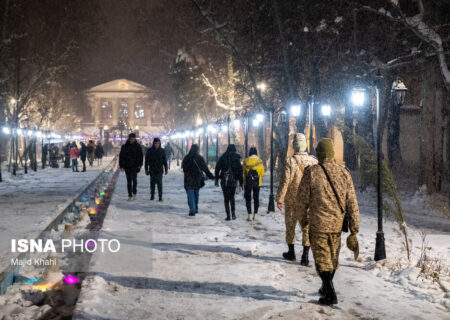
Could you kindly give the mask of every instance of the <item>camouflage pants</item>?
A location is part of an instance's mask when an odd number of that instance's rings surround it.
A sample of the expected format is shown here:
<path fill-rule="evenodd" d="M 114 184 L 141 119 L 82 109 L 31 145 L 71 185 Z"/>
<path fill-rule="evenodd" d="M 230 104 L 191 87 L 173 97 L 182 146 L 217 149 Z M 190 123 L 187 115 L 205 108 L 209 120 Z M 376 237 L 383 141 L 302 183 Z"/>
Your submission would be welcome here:
<path fill-rule="evenodd" d="M 291 206 L 287 205 L 285 207 L 285 213 L 286 235 L 286 243 L 289 244 L 294 244 L 295 242 L 295 232 L 296 226 L 299 221 L 298 215 L 296 213 L 295 206 Z M 309 229 L 308 224 L 306 227 L 302 228 L 302 245 L 305 246 L 310 246 L 309 233 Z"/>
<path fill-rule="evenodd" d="M 339 264 L 339 253 L 341 245 L 341 233 L 329 233 L 311 232 L 310 235 L 311 247 L 315 263 L 316 270 L 318 273 L 326 271 L 332 271 L 338 268 Z"/>

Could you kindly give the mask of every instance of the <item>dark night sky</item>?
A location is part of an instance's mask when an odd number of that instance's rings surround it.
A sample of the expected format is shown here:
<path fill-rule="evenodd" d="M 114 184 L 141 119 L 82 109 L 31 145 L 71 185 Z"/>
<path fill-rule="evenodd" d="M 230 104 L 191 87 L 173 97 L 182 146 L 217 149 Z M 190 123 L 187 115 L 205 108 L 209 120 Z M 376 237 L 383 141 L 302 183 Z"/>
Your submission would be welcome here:
<path fill-rule="evenodd" d="M 186 45 L 194 45 L 200 36 L 199 30 L 204 29 L 204 25 L 192 4 L 190 0 L 138 0 L 126 1 L 122 0 L 106 1 L 98 0 L 95 25 L 96 35 L 94 43 L 90 42 L 81 52 L 80 85 L 82 89 L 119 78 L 124 78 L 141 83 L 159 91 L 170 99 L 170 93 L 169 66 L 172 62 L 178 49 Z"/>

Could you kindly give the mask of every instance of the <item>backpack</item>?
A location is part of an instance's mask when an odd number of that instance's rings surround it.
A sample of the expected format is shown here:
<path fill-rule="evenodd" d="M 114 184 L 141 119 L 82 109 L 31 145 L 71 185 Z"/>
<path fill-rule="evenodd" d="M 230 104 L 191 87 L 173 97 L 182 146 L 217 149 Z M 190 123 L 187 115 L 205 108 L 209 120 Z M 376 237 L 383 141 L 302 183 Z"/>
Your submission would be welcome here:
<path fill-rule="evenodd" d="M 224 171 L 224 177 L 223 175 L 224 181 L 224 186 L 228 188 L 236 188 L 237 186 L 237 180 L 235 177 L 235 175 L 232 169 L 231 156 L 229 156 L 227 160 L 228 160 L 228 167 L 226 171 Z"/>
<path fill-rule="evenodd" d="M 254 187 L 259 185 L 259 176 L 257 171 L 253 169 L 249 170 L 246 176 L 246 184 L 251 187 Z"/>

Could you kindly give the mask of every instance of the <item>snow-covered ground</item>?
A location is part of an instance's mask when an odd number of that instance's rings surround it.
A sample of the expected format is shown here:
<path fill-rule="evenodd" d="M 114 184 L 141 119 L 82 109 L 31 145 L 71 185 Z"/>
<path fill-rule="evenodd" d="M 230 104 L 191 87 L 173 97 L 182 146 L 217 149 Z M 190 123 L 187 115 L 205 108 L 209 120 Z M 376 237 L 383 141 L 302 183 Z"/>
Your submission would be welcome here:
<path fill-rule="evenodd" d="M 288 262 L 279 257 L 286 248 L 284 241 L 284 218 L 281 212 L 260 215 L 259 223 L 253 224 L 248 223 L 242 194 L 237 196 L 237 220 L 226 223 L 221 192 L 210 180 L 201 191 L 199 215 L 189 218 L 181 172 L 175 167 L 164 180 L 164 203 L 150 202 L 148 177 L 140 173 L 138 183 L 138 200 L 127 203 L 125 175 L 121 174 L 103 227 L 103 231 L 112 233 L 127 230 L 131 233 L 128 242 L 135 244 L 134 255 L 138 256 L 142 247 L 147 247 L 149 242 L 142 240 L 142 234 L 151 232 L 153 236 L 152 265 L 136 266 L 128 251 L 126 257 L 119 252 L 116 261 L 122 268 L 121 273 L 95 272 L 84 280 L 73 319 L 301 319 L 450 319 L 449 269 L 450 263 L 450 233 L 435 231 L 427 235 L 427 255 L 441 265 L 437 282 L 419 276 L 420 269 L 416 267 L 421 251 L 421 230 L 413 228 L 408 229 L 412 244 L 412 257 L 409 263 L 395 224 L 389 221 L 385 223 L 387 259 L 377 263 L 373 261 L 376 227 L 373 192 L 359 194 L 361 216 L 360 259 L 355 262 L 343 242 L 340 259 L 340 268 L 334 277 L 339 303 L 334 308 L 317 305 L 320 280 L 313 267 L 302 267 L 297 263 Z M 268 188 L 262 188 L 262 213 L 267 206 Z M 91 261 L 98 271 L 103 259 L 97 252 Z M 427 210 L 419 196 L 415 210 Z M 445 216 L 433 213 L 433 217 L 446 223 Z M 424 211 L 424 221 L 430 215 Z M 302 250 L 297 245 L 297 256 Z"/>
<path fill-rule="evenodd" d="M 3 176 L 4 182 L 0 183 L 0 270 L 10 265 L 12 257 L 17 254 L 11 253 L 11 239 L 30 238 L 37 237 L 45 228 L 70 202 L 78 193 L 97 177 L 101 170 L 111 161 L 112 157 L 104 158 L 100 167 L 95 163 L 94 167 L 87 166 L 87 172 L 74 173 L 71 169 L 61 167 L 56 169 L 47 167 L 43 170 L 39 168 L 37 172 L 29 170 L 27 174 L 19 174 L 16 178 L 3 170 Z"/>

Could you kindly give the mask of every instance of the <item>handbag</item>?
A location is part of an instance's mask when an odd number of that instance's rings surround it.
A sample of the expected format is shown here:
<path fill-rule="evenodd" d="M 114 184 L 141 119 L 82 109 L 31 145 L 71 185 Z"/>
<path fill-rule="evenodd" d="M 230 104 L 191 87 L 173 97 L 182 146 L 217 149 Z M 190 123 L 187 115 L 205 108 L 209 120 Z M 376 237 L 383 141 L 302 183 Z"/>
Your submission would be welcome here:
<path fill-rule="evenodd" d="M 199 171 L 201 175 L 201 187 L 205 186 L 205 182 L 206 178 L 205 173 L 200 168 L 194 158 L 193 161 Z"/>
<path fill-rule="evenodd" d="M 341 202 L 336 190 L 328 174 L 328 173 L 323 165 L 324 164 L 319 163 L 320 166 L 324 172 L 329 183 L 333 191 L 338 203 L 341 212 L 344 216 L 342 228 L 342 232 L 348 232 L 349 228 L 349 219 L 348 215 L 344 210 L 341 204 Z"/>

